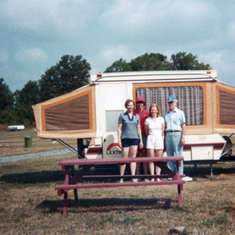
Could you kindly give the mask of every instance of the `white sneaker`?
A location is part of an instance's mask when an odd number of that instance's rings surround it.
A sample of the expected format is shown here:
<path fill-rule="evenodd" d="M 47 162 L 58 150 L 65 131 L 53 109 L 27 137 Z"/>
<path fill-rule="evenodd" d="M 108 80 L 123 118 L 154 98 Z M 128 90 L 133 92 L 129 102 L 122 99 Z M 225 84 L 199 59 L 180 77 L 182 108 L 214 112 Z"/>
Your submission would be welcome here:
<path fill-rule="evenodd" d="M 194 181 L 193 180 L 193 178 L 186 176 L 187 177 L 183 177 L 182 180 L 186 182 Z"/>

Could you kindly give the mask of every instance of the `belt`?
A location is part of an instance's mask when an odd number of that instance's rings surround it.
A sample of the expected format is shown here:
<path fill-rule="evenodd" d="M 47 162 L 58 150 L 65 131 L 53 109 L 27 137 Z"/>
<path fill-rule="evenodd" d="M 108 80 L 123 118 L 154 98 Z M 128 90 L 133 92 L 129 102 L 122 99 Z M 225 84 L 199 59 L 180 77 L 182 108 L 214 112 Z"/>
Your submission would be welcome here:
<path fill-rule="evenodd" d="M 181 132 L 181 130 L 167 130 L 166 132 L 168 133 L 177 132 Z"/>

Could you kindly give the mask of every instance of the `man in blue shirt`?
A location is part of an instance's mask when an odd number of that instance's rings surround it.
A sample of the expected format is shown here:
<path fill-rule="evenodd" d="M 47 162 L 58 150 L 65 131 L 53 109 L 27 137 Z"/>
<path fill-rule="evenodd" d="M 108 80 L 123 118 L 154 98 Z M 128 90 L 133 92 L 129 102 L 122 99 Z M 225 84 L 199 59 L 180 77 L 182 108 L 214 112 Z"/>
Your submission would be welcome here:
<path fill-rule="evenodd" d="M 169 109 L 165 114 L 166 133 L 165 140 L 166 146 L 167 156 L 182 156 L 183 150 L 183 146 L 185 143 L 185 128 L 186 130 L 185 116 L 184 112 L 177 108 L 177 100 L 175 96 L 171 95 L 172 96 L 169 96 L 167 100 Z M 168 164 L 168 168 L 174 172 L 175 172 L 175 162 L 170 162 L 166 163 Z M 181 162 L 181 166 L 179 169 L 180 174 L 183 174 L 183 161 Z"/>

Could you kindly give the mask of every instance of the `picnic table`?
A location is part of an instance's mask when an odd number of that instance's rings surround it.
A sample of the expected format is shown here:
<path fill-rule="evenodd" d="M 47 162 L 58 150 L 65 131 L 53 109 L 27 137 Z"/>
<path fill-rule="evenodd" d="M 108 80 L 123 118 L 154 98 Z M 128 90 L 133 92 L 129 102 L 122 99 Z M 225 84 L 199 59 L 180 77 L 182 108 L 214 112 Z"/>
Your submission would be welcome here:
<path fill-rule="evenodd" d="M 183 157 L 160 157 L 156 158 L 148 157 L 140 157 L 136 158 L 130 158 L 90 159 L 70 159 L 62 161 L 58 165 L 62 167 L 62 169 L 65 173 L 65 180 L 64 184 L 55 186 L 55 190 L 59 191 L 58 192 L 59 197 L 60 196 L 64 195 L 63 204 L 63 215 L 65 215 L 67 211 L 68 190 L 74 190 L 75 201 L 78 202 L 78 196 L 77 191 L 78 189 L 95 188 L 120 187 L 152 186 L 157 185 L 169 185 L 176 184 L 178 189 L 178 204 L 181 209 L 182 205 L 181 196 L 181 192 L 183 189 L 183 184 L 185 183 L 182 179 L 183 175 L 179 175 L 179 166 L 181 166 L 181 161 L 183 161 Z M 131 163 L 133 162 L 139 163 L 148 162 L 154 162 L 158 166 L 159 166 L 164 174 L 158 175 L 134 175 L 136 176 L 128 175 L 121 176 L 119 175 L 85 175 L 93 166 L 114 164 L 118 165 Z M 126 181 L 122 183 L 119 182 L 120 178 L 127 179 L 139 178 L 140 179 L 155 178 L 166 179 L 159 181 L 140 181 L 138 182 Z M 176 172 L 172 172 L 167 166 L 168 161 L 176 161 Z M 100 182 L 96 183 L 92 182 L 81 182 L 81 180 L 93 180 L 101 179 L 105 182 Z M 75 172 L 75 166 L 79 166 L 81 169 Z M 111 179 L 118 180 L 117 182 L 111 181 Z"/>

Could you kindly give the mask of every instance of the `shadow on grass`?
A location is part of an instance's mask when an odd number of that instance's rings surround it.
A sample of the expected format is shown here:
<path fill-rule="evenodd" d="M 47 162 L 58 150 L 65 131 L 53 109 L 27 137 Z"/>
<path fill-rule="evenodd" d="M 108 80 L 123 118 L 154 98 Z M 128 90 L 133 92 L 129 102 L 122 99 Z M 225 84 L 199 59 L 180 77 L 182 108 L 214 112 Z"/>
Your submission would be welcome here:
<path fill-rule="evenodd" d="M 172 200 L 169 198 L 150 198 L 146 199 L 114 198 L 106 198 L 98 199 L 94 199 L 79 199 L 78 203 L 71 199 L 68 199 L 68 203 L 67 212 L 80 213 L 92 212 L 95 213 L 99 212 L 120 211 L 133 211 L 137 210 L 166 209 L 172 209 L 172 202 L 177 205 L 177 201 Z M 44 212 L 42 213 L 55 213 L 62 212 L 63 200 L 59 200 L 53 201 L 45 200 L 36 207 Z"/>
<path fill-rule="evenodd" d="M 37 172 L 15 173 L 11 173 L 3 175 L 0 177 L 0 181 L 7 183 L 18 184 L 42 183 L 59 182 L 63 182 L 65 178 L 65 174 L 63 171 L 57 170 L 59 171 L 43 171 Z M 208 165 L 198 165 L 196 169 L 197 170 L 195 170 L 193 165 L 188 165 L 184 167 L 184 171 L 187 176 L 194 177 L 199 177 L 203 178 L 208 179 L 210 175 L 210 166 Z M 222 163 L 221 165 L 215 164 L 213 168 L 213 174 L 216 175 L 224 174 L 226 175 L 235 173 L 235 169 L 234 165 L 230 168 L 224 168 Z M 97 175 L 101 174 L 102 175 L 113 174 L 118 176 L 120 171 L 116 170 L 94 169 L 89 171 L 90 176 L 91 175 Z M 103 181 L 98 179 L 93 179 L 92 181 L 96 182 Z M 127 168 L 126 174 L 130 174 L 129 170 Z"/>
<path fill-rule="evenodd" d="M 10 174 L 6 174 L 0 177 L 0 181 L 2 181 L 8 183 L 16 184 L 16 183 L 20 184 L 39 183 L 46 183 L 51 182 L 64 181 L 65 177 L 65 173 L 61 171 L 43 171 L 39 172 L 22 173 Z"/>
<path fill-rule="evenodd" d="M 5 174 L 0 177 L 0 181 L 7 183 L 18 184 L 22 184 L 41 183 L 62 182 L 65 180 L 65 172 L 59 170 L 57 171 L 45 171 L 35 172 L 17 173 L 13 173 Z M 92 176 L 99 175 L 106 175 L 112 173 L 118 176 L 119 176 L 119 172 L 115 171 L 108 171 L 91 169 L 88 174 Z M 89 180 L 89 181 L 98 182 L 103 182 L 103 180 L 94 178 L 93 180 Z M 83 179 L 82 181 L 88 181 Z"/>
<path fill-rule="evenodd" d="M 207 179 L 211 174 L 210 169 L 210 165 L 208 164 L 204 164 L 202 165 L 198 164 L 196 168 L 191 164 L 184 167 L 184 172 L 187 176 L 194 177 L 199 177 Z M 224 167 L 224 165 L 222 164 L 213 164 L 213 173 L 214 177 L 216 175 L 224 174 L 226 175 L 233 174 L 235 173 L 235 169 L 234 164 L 229 168 Z"/>

